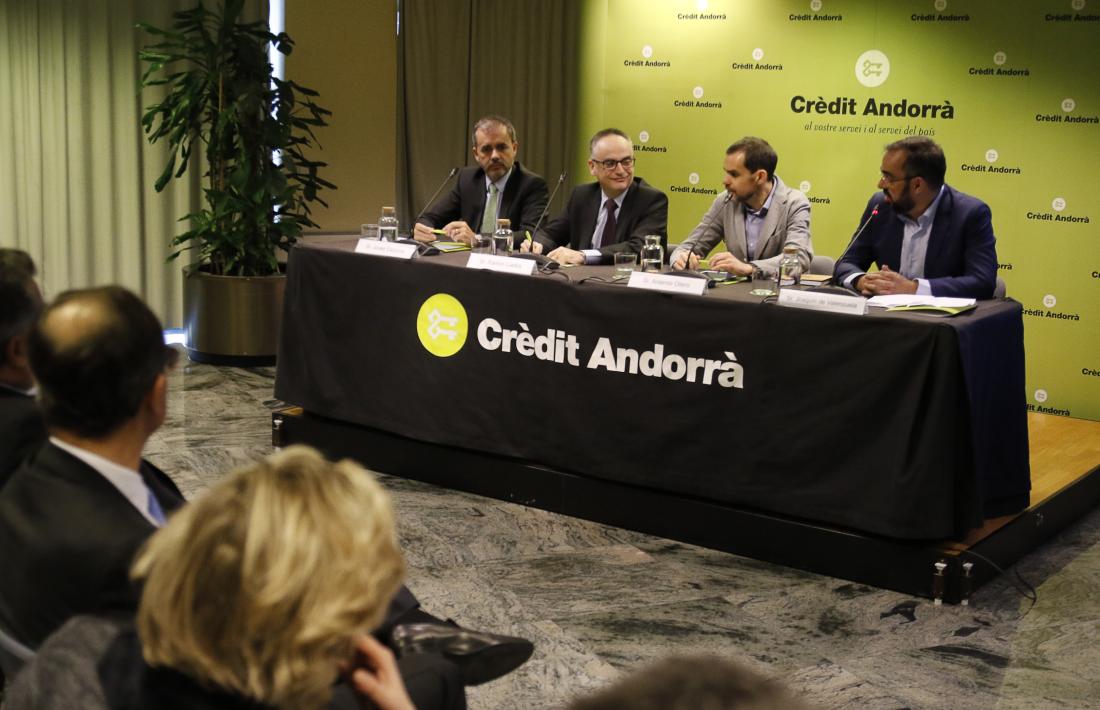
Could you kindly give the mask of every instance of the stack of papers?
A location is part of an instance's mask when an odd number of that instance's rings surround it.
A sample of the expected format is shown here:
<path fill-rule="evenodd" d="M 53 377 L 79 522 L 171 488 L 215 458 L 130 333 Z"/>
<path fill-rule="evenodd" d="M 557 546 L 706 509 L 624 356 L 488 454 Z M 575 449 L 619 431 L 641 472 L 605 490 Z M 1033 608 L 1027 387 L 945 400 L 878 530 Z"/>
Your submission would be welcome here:
<path fill-rule="evenodd" d="M 976 299 L 970 298 L 939 297 L 907 294 L 897 294 L 895 295 L 881 295 L 872 297 L 866 302 L 869 307 L 885 308 L 892 311 L 930 311 L 952 315 L 969 310 L 975 307 Z"/>

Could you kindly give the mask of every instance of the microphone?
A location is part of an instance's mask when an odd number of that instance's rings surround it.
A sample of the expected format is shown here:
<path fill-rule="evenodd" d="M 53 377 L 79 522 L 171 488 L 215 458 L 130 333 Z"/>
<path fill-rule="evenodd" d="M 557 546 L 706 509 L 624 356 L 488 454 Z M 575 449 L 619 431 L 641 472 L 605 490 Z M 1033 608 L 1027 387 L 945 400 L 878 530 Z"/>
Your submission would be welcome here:
<path fill-rule="evenodd" d="M 879 206 L 875 204 L 871 213 L 868 217 L 858 229 L 851 239 L 846 247 L 837 259 L 835 263 L 840 264 L 846 256 L 856 241 L 870 224 L 873 219 L 879 212 Z M 843 287 L 843 284 L 836 285 Z"/>
<path fill-rule="evenodd" d="M 732 199 L 733 193 L 726 191 L 726 195 L 722 202 L 722 208 L 710 215 L 708 219 L 704 223 L 702 232 L 706 232 L 713 224 Z M 694 246 L 687 248 L 688 254 L 685 260 L 685 267 L 682 272 L 689 272 L 703 276 L 703 275 L 696 271 L 688 268 L 690 263 L 690 256 L 694 254 Z M 674 270 L 669 273 L 679 273 Z"/>
<path fill-rule="evenodd" d="M 557 193 L 567 176 L 567 171 L 563 170 L 559 176 L 557 183 L 535 225 L 532 234 L 532 248 L 534 243 L 534 237 L 537 233 L 547 215 L 551 205 Z M 511 255 L 514 257 L 535 260 L 540 269 L 557 269 L 560 265 L 547 256 L 530 252 L 518 252 Z"/>
<path fill-rule="evenodd" d="M 449 172 L 430 198 L 425 204 L 413 221 L 413 225 L 415 225 L 438 196 L 446 184 L 458 173 L 459 169 L 458 167 L 453 167 Z"/>

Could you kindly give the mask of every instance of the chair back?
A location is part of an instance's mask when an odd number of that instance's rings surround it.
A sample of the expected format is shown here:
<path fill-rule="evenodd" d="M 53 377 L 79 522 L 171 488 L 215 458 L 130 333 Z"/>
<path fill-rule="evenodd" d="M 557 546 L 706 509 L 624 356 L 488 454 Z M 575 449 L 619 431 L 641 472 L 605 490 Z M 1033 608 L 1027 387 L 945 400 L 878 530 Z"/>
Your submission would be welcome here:
<path fill-rule="evenodd" d="M 812 260 L 809 268 L 808 273 L 812 274 L 827 275 L 832 275 L 835 267 L 835 260 L 831 257 L 823 255 L 815 255 Z"/>

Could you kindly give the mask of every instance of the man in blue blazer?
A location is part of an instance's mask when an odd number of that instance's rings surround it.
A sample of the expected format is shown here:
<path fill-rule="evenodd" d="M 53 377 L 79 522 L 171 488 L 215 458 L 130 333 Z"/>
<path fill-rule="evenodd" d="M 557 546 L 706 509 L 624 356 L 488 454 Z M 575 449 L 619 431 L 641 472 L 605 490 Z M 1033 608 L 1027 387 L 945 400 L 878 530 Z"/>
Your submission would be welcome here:
<path fill-rule="evenodd" d="M 439 236 L 432 231 L 434 227 L 445 233 L 441 238 L 471 244 L 474 234 L 495 231 L 497 218 L 508 218 L 518 243 L 524 230 L 533 230 L 548 200 L 548 190 L 544 178 L 524 168 L 516 159 L 519 149 L 515 128 L 509 120 L 501 116 L 491 115 L 477 120 L 473 132 L 473 154 L 478 166 L 462 168 L 452 190 L 442 196 L 426 209 L 413 229 L 413 237 L 420 242 L 433 242 Z"/>
<path fill-rule="evenodd" d="M 870 198 L 854 240 L 835 267 L 834 280 L 865 295 L 912 294 L 986 299 L 992 297 L 996 282 L 997 260 L 990 208 L 983 202 L 944 184 L 946 162 L 942 148 L 928 137 L 910 137 L 887 145 L 881 164 L 880 193 Z M 880 271 L 867 273 L 872 262 L 878 265 Z"/>

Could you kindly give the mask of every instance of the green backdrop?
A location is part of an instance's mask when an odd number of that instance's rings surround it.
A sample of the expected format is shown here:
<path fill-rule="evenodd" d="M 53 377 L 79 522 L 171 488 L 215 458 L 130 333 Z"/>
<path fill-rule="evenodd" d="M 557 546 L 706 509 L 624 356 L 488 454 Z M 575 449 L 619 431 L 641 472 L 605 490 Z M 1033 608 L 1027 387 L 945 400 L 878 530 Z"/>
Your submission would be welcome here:
<path fill-rule="evenodd" d="M 984 199 L 992 209 L 1001 277 L 1010 296 L 1024 304 L 1028 402 L 1033 410 L 1100 421 L 1100 198 L 1100 51 L 1100 0 L 912 0 L 595 0 L 586 4 L 582 25 L 579 131 L 584 136 L 611 125 L 625 130 L 635 140 L 636 173 L 669 194 L 669 242 L 682 242 L 721 188 L 724 148 L 745 134 L 766 138 L 779 152 L 778 176 L 811 198 L 814 253 L 836 256 L 844 249 L 876 184 L 883 145 L 904 135 L 929 134 L 945 148 L 950 185 Z M 573 167 L 579 183 L 588 177 L 584 152 Z"/>

